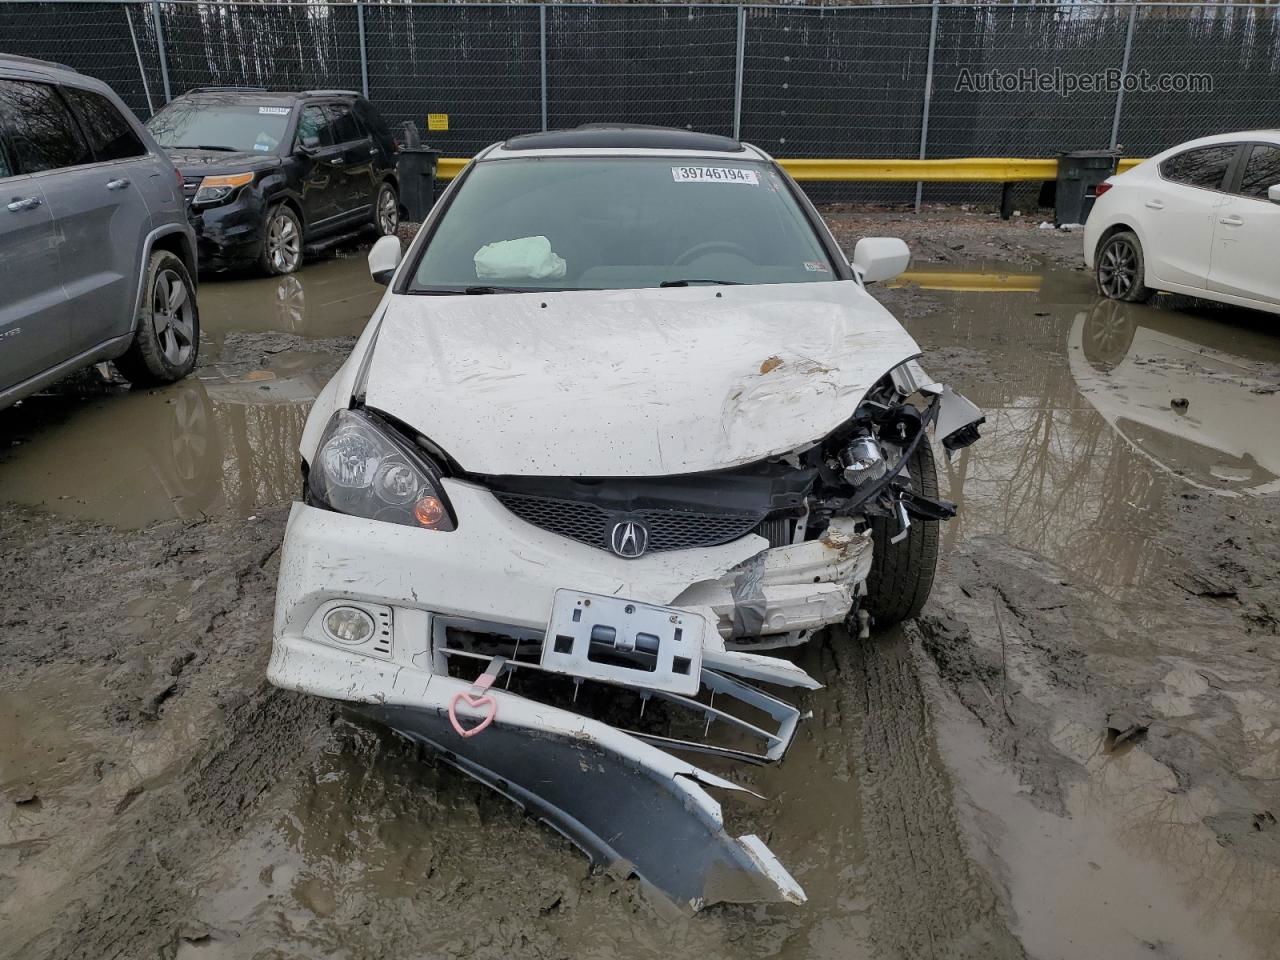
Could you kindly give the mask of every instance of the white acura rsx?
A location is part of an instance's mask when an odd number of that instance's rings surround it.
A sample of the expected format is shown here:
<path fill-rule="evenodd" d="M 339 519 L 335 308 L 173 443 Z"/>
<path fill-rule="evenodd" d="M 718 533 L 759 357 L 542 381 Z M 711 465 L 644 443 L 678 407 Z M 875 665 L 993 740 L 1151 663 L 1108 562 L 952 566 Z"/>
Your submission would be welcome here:
<path fill-rule="evenodd" d="M 1208 136 L 1173 147 L 1104 182 L 1097 189 L 1097 199 L 1084 229 L 1084 260 L 1094 272 L 1100 293 L 1113 299 L 1137 302 L 1163 290 L 1271 312 L 1280 312 L 1280 272 L 1276 268 L 1276 250 L 1280 242 L 1280 129 Z"/>
<path fill-rule="evenodd" d="M 902 272 L 910 256 L 900 239 L 860 239 L 850 264 L 798 186 L 762 151 L 726 138 L 659 127 L 597 126 L 517 137 L 484 150 L 448 188 L 404 254 L 396 237 L 381 238 L 368 257 L 373 275 L 389 288 L 348 359 L 317 399 L 302 437 L 304 499 L 292 507 L 283 548 L 269 677 L 275 685 L 345 702 L 420 742 L 554 826 L 601 864 L 622 869 L 689 909 L 720 900 L 803 900 L 803 891 L 756 836 L 729 837 L 708 789 L 744 789 L 678 757 L 694 751 L 748 764 L 781 761 L 801 719 L 800 710 L 764 687 L 816 688 L 820 683 L 792 661 L 763 652 L 803 642 L 824 626 L 850 621 L 856 632 L 916 615 L 933 583 L 939 525 L 955 508 L 939 498 L 929 431 L 950 451 L 976 440 L 981 412 L 920 369 L 917 344 L 864 287 Z"/>

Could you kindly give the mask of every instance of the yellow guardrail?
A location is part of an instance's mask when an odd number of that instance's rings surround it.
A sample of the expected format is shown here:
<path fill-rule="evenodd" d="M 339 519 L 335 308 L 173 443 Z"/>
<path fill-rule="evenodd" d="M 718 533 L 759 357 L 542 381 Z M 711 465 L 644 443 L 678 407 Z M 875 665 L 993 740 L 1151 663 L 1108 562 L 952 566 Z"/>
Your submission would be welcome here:
<path fill-rule="evenodd" d="M 806 159 L 782 159 L 778 161 L 797 181 L 930 182 L 988 182 L 997 183 L 1052 180 L 1057 177 L 1057 159 L 995 158 L 905 159 Z M 467 158 L 443 157 L 438 160 L 437 175 L 439 179 L 450 179 L 458 175 L 469 161 Z M 1123 172 L 1141 162 L 1137 157 L 1119 160 L 1118 171 Z"/>
<path fill-rule="evenodd" d="M 969 271 L 933 269 L 923 265 L 905 272 L 889 282 L 889 286 L 915 285 L 927 290 L 978 292 L 1038 292 L 1041 287 L 1041 277 L 1037 274 L 1015 273 L 999 271 Z"/>

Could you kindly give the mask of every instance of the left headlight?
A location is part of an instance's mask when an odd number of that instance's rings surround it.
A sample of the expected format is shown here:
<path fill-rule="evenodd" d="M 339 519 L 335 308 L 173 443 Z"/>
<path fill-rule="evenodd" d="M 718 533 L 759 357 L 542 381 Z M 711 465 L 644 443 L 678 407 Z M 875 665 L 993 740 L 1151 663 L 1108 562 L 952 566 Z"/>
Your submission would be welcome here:
<path fill-rule="evenodd" d="M 432 530 L 449 531 L 456 529 L 452 511 L 439 482 L 439 473 L 425 456 L 363 411 L 339 410 L 329 423 L 310 468 L 307 480 L 310 495 L 318 504 L 341 513 Z"/>
<path fill-rule="evenodd" d="M 195 204 L 204 204 L 221 202 L 229 198 L 242 186 L 251 182 L 255 176 L 252 172 L 232 175 L 207 176 L 202 179 L 194 198 Z"/>

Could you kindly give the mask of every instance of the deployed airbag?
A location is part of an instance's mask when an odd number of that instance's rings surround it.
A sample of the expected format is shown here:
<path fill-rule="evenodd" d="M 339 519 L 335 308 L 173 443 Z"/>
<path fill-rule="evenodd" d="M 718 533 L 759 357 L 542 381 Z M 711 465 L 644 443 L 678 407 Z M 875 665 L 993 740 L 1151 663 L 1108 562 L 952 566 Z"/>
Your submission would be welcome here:
<path fill-rule="evenodd" d="M 503 280 L 526 279 L 559 279 L 565 277 L 567 266 L 566 261 L 553 252 L 550 241 L 544 236 L 533 236 L 485 244 L 473 255 L 477 279 L 498 279 Z"/>

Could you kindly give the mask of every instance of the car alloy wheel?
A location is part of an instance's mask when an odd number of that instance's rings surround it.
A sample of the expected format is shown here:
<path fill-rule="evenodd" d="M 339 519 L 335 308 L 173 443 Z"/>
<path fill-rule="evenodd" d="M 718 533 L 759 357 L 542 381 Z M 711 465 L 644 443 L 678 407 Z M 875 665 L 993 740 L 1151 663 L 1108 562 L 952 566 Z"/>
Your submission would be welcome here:
<path fill-rule="evenodd" d="M 1098 270 L 1098 279 L 1101 290 L 1107 296 L 1113 299 L 1123 299 L 1132 289 L 1137 280 L 1138 254 L 1130 241 L 1124 238 L 1116 238 L 1107 244 L 1101 255 Z"/>
<path fill-rule="evenodd" d="M 177 272 L 171 269 L 163 269 L 156 274 L 151 291 L 152 321 L 158 343 L 166 360 L 175 367 L 182 367 L 187 361 L 193 348 L 195 327 L 193 306 L 187 285 Z"/>
<path fill-rule="evenodd" d="M 296 222 L 283 208 L 273 214 L 269 222 L 266 240 L 269 258 L 272 266 L 278 273 L 289 273 L 296 269 L 299 263 L 301 254 L 301 239 Z"/>
<path fill-rule="evenodd" d="M 378 228 L 382 236 L 394 235 L 397 231 L 399 220 L 398 199 L 394 189 L 389 184 L 384 184 L 379 191 L 377 203 Z"/>

